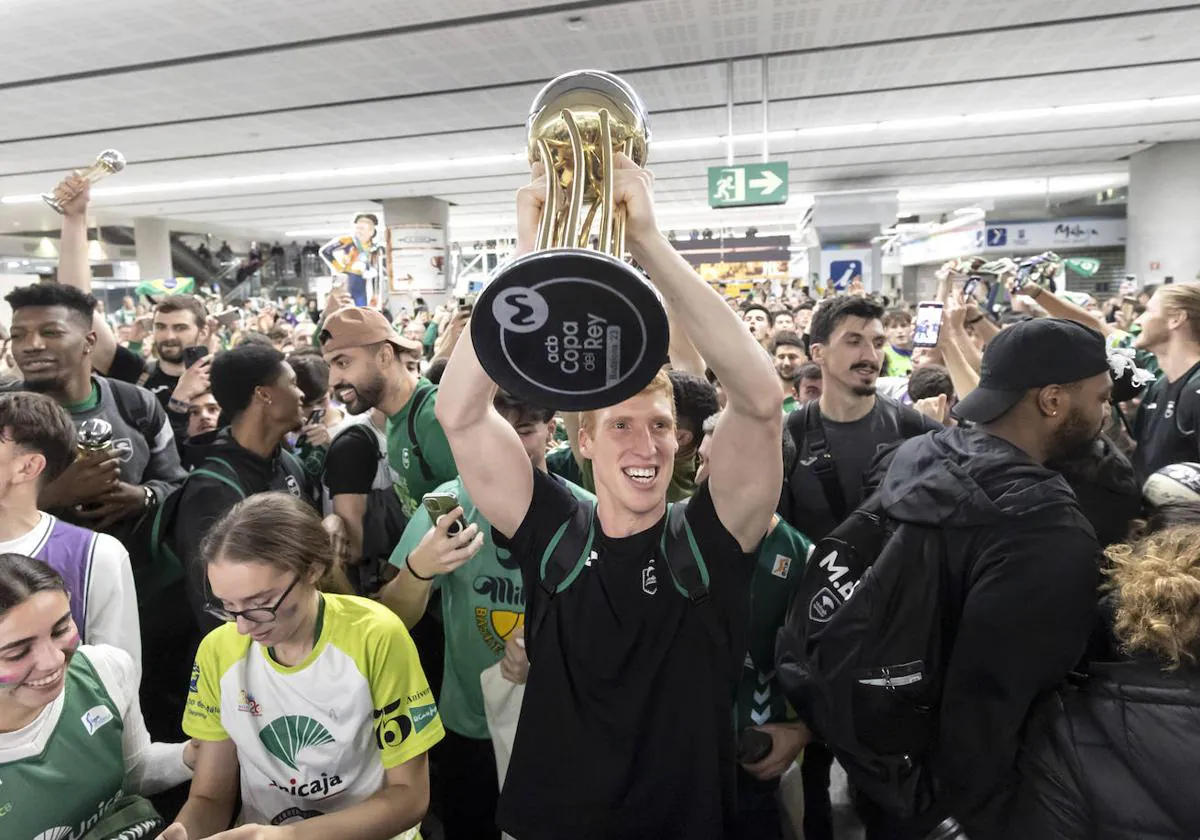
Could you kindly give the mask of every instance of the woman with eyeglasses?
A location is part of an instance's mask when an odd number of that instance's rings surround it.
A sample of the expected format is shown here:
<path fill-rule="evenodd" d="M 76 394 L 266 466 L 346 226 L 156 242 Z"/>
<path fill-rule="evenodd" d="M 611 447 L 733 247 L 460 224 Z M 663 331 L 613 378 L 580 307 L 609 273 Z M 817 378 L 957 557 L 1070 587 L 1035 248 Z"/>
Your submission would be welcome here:
<path fill-rule="evenodd" d="M 36 838 L 110 838 L 141 825 L 143 833 L 163 826 L 150 801 L 143 799 L 189 779 L 196 749 L 184 744 L 151 744 L 138 703 L 138 670 L 127 652 L 107 645 L 81 645 L 63 579 L 48 564 L 21 554 L 0 554 L 0 835 L 8 840 Z"/>
<path fill-rule="evenodd" d="M 210 633 L 201 643 L 192 673 L 183 729 L 200 742 L 195 775 L 187 803 L 162 840 L 268 840 L 275 837 L 290 840 L 387 840 L 398 836 L 413 837 L 429 803 L 428 750 L 444 736 L 443 728 L 414 647 L 399 617 L 381 605 L 366 599 L 320 592 L 317 584 L 333 563 L 333 553 L 319 516 L 303 501 L 283 493 L 256 494 L 237 505 L 213 526 L 202 547 L 211 613 L 228 623 Z M 240 784 L 241 806 L 236 828 L 231 830 Z"/>

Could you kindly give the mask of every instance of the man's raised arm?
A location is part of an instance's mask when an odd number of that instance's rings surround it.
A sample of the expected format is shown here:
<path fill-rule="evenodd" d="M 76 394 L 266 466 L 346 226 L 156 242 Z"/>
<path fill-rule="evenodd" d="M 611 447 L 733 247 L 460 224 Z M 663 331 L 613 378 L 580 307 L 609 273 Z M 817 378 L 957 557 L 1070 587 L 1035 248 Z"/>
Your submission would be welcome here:
<path fill-rule="evenodd" d="M 721 522 L 747 552 L 754 549 L 765 534 L 778 501 L 782 479 L 780 440 L 782 421 L 777 377 L 770 359 L 719 294 L 697 274 L 659 230 L 654 216 L 652 193 L 653 176 L 620 154 L 615 180 L 616 199 L 625 206 L 629 250 L 676 316 L 676 325 L 685 332 L 726 389 L 728 403 L 714 434 L 710 459 L 709 488 Z"/>
<path fill-rule="evenodd" d="M 515 430 L 492 406 L 496 387 L 480 364 L 469 331 L 465 329 L 448 363 L 439 387 L 436 404 L 436 416 L 446 435 L 467 491 L 486 520 L 507 537 L 512 537 L 524 519 L 532 500 L 533 490 L 533 474 L 529 459 Z"/>
<path fill-rule="evenodd" d="M 92 290 L 92 274 L 88 255 L 87 224 L 86 216 L 90 197 L 90 184 L 80 176 L 74 174 L 69 176 L 55 188 L 55 194 L 64 207 L 61 230 L 58 271 L 58 282 L 78 289 L 86 294 L 90 294 Z M 92 354 L 92 366 L 98 373 L 107 374 L 112 364 L 117 344 L 115 336 L 105 317 L 97 311 L 93 317 L 93 329 L 96 333 L 97 341 Z"/>

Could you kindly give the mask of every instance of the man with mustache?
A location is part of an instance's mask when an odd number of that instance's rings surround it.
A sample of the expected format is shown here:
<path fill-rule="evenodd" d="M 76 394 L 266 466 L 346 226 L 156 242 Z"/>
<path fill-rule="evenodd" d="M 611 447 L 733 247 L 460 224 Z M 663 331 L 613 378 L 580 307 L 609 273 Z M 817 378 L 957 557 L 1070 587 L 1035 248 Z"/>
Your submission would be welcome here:
<path fill-rule="evenodd" d="M 822 391 L 819 399 L 805 404 L 789 415 L 786 426 L 796 445 L 797 458 L 785 481 L 778 511 L 785 520 L 816 544 L 862 502 L 865 474 L 878 449 L 942 427 L 892 398 L 876 393 L 876 382 L 883 364 L 889 336 L 883 325 L 884 307 L 864 297 L 842 296 L 821 304 L 810 325 L 812 359 L 821 367 Z M 833 840 L 832 807 L 829 795 L 829 772 L 833 757 L 823 745 L 813 742 L 806 750 L 802 767 L 805 793 L 804 836 L 810 840 Z"/>

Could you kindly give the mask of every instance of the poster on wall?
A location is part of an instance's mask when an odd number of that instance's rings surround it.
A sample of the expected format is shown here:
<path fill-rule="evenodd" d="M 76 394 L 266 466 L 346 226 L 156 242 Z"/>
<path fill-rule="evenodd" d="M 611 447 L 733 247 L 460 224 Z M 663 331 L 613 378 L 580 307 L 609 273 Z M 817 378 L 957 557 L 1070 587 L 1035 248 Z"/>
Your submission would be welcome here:
<path fill-rule="evenodd" d="M 387 227 L 387 260 L 390 294 L 400 294 L 411 292 L 438 292 L 447 290 L 446 259 L 446 234 L 443 227 L 435 225 L 395 225 Z"/>

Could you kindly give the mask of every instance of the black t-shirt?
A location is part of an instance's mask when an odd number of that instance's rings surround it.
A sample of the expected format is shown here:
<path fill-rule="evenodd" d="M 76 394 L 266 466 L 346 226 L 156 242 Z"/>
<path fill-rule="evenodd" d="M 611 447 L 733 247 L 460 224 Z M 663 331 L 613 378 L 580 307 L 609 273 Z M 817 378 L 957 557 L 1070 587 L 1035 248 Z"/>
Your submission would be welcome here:
<path fill-rule="evenodd" d="M 165 410 L 178 383 L 180 377 L 166 374 L 160 365 L 155 364 L 150 375 L 142 386 L 153 393 Z"/>
<path fill-rule="evenodd" d="M 1200 423 L 1200 376 L 1193 382 L 1193 377 L 1200 372 L 1200 362 L 1174 382 L 1168 382 L 1165 373 L 1149 387 L 1143 397 L 1135 420 L 1134 435 L 1137 445 L 1133 460 L 1136 472 L 1142 482 L 1159 469 L 1170 464 L 1200 461 L 1200 437 L 1196 434 Z"/>
<path fill-rule="evenodd" d="M 833 457 L 848 514 L 862 502 L 864 493 L 864 477 L 880 448 L 897 443 L 913 435 L 941 429 L 941 425 L 886 396 L 877 395 L 873 409 L 859 420 L 845 423 L 821 418 L 827 446 Z M 780 514 L 790 524 L 814 542 L 823 538 L 839 524 L 827 501 L 821 482 L 814 469 L 807 443 L 806 426 L 789 426 L 796 432 L 797 464 L 788 479 L 790 492 L 784 494 Z M 814 401 L 802 410 L 819 412 L 819 404 Z"/>
<path fill-rule="evenodd" d="M 531 668 L 512 756 L 498 811 L 499 827 L 522 840 L 637 838 L 712 840 L 729 836 L 735 811 L 734 693 L 746 651 L 750 582 L 755 564 L 718 520 L 706 483 L 687 504 L 686 516 L 709 574 L 710 602 L 696 607 L 676 586 L 663 558 L 656 552 L 666 520 L 639 534 L 619 539 L 604 537 L 597 518 L 592 555 L 545 606 L 545 617 L 530 645 Z M 536 470 L 531 509 L 511 541 L 512 556 L 520 558 L 528 609 L 541 609 L 540 569 L 543 552 L 578 504 L 573 495 L 554 479 Z"/>
<path fill-rule="evenodd" d="M 346 494 L 365 495 L 370 493 L 378 470 L 380 450 L 377 436 L 367 427 L 360 425 L 346 430 L 337 436 L 331 444 L 324 463 L 323 481 L 331 497 Z"/>

